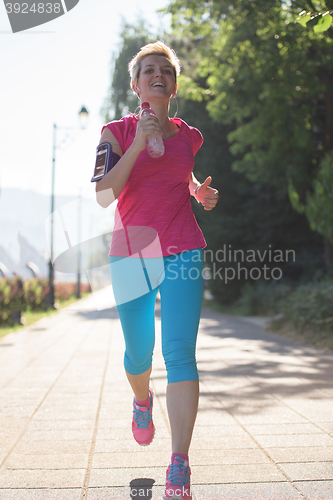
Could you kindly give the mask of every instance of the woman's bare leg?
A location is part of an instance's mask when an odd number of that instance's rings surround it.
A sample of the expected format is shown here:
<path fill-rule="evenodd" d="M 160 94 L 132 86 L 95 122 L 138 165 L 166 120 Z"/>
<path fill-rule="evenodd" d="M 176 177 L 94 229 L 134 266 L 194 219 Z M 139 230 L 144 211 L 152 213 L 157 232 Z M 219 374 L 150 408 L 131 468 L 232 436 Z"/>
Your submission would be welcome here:
<path fill-rule="evenodd" d="M 186 381 L 176 382 L 168 384 L 166 393 L 168 414 L 171 428 L 172 442 L 172 453 L 180 453 L 188 455 L 189 448 L 198 408 L 199 394 L 199 381 L 195 380 L 188 380 Z"/>
<path fill-rule="evenodd" d="M 141 374 L 137 375 L 131 375 L 125 370 L 128 380 L 131 386 L 135 396 L 138 401 L 142 401 L 146 400 L 149 396 L 149 384 L 150 376 L 152 369 L 152 364 L 147 371 Z"/>

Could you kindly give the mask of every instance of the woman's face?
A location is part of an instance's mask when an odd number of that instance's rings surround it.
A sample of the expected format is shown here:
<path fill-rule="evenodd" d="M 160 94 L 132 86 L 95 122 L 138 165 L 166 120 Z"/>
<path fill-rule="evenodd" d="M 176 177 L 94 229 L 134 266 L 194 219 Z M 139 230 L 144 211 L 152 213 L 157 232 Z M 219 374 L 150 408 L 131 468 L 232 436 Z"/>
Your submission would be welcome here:
<path fill-rule="evenodd" d="M 170 96 L 176 92 L 176 83 L 174 69 L 170 62 L 166 57 L 157 55 L 148 55 L 141 62 L 141 68 L 139 78 L 134 88 L 135 91 L 139 93 L 141 101 L 149 101 L 149 98 L 161 98 L 170 99 Z"/>

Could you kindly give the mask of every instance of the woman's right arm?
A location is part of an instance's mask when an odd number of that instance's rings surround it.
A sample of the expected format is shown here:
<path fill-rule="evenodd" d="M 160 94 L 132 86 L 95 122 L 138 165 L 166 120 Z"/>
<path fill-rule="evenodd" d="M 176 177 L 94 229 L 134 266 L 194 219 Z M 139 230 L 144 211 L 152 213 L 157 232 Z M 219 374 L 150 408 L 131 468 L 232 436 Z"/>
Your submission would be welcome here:
<path fill-rule="evenodd" d="M 141 151 L 145 149 L 147 136 L 152 133 L 161 133 L 161 128 L 155 116 L 146 116 L 137 123 L 137 128 L 135 137 L 133 142 L 124 155 L 118 142 L 110 130 L 106 127 L 101 136 L 100 142 L 109 142 L 112 147 L 112 151 L 119 155 L 121 158 L 116 164 L 100 181 L 96 182 L 96 197 L 98 204 L 104 208 L 108 207 L 121 193 L 127 181 L 135 163 Z"/>
<path fill-rule="evenodd" d="M 135 162 L 140 152 L 132 145 L 123 155 L 120 145 L 108 128 L 105 128 L 101 136 L 100 142 L 109 142 L 112 147 L 112 151 L 121 157 L 117 163 L 100 181 L 96 182 L 96 197 L 98 204 L 104 208 L 108 207 L 119 195 L 124 187 L 131 172 Z"/>

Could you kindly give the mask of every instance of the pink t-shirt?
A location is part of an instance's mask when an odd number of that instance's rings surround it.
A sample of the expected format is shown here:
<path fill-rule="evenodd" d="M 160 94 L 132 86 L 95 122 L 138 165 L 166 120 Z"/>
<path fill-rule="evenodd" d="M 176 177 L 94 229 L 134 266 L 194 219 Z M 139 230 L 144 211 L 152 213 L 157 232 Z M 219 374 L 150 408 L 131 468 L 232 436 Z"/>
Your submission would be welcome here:
<path fill-rule="evenodd" d="M 193 214 L 190 200 L 189 179 L 194 166 L 194 157 L 203 142 L 202 134 L 196 128 L 188 126 L 182 119 L 176 118 L 172 120 L 180 127 L 176 136 L 164 141 L 165 153 L 161 158 L 151 158 L 145 149 L 139 155 L 128 179 L 118 199 L 113 236 L 111 244 L 110 255 L 127 257 L 134 254 L 138 251 L 145 249 L 145 256 L 152 257 L 159 256 L 162 248 L 162 255 L 166 256 L 193 249 L 206 246 L 206 242 Z M 133 142 L 136 133 L 137 119 L 134 115 L 128 115 L 120 120 L 111 122 L 104 126 L 102 130 L 106 127 L 110 130 L 119 143 L 124 154 Z M 159 235 L 157 239 L 153 236 Z"/>

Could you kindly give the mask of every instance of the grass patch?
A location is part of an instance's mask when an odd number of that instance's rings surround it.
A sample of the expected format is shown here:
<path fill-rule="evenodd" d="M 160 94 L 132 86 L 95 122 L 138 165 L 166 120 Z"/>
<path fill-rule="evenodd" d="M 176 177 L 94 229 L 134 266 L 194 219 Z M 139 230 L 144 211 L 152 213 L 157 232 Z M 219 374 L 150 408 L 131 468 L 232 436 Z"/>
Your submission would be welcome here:
<path fill-rule="evenodd" d="M 298 330 L 294 327 L 289 324 L 280 325 L 279 320 L 272 320 L 268 325 L 269 332 L 271 332 L 299 343 L 305 344 L 309 346 L 324 349 L 333 350 L 333 335 L 329 332 L 314 330 L 310 328 L 303 329 L 302 331 Z"/>

